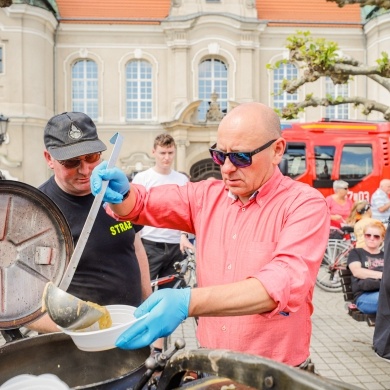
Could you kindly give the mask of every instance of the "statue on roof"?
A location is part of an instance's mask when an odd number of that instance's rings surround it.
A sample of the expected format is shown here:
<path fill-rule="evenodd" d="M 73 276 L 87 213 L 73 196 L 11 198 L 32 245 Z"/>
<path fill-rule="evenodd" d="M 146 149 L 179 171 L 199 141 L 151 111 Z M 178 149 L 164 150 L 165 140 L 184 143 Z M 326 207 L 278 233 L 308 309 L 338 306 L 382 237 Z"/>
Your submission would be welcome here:
<path fill-rule="evenodd" d="M 0 8 L 3 8 L 8 7 L 12 5 L 12 0 L 0 0 Z"/>
<path fill-rule="evenodd" d="M 175 7 L 180 7 L 182 4 L 182 0 L 172 0 L 171 3 L 172 6 Z"/>
<path fill-rule="evenodd" d="M 219 104 L 217 101 L 218 97 L 218 94 L 214 91 L 211 95 L 211 101 L 209 105 L 209 108 L 206 114 L 206 121 L 217 122 L 218 122 L 223 118 L 224 114 L 221 112 Z"/>

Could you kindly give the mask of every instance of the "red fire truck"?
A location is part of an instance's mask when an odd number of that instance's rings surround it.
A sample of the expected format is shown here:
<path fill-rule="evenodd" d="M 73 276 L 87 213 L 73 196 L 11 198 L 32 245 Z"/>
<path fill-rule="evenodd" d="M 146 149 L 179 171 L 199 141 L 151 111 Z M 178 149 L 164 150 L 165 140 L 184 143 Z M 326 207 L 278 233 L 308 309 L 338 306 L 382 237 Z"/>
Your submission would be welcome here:
<path fill-rule="evenodd" d="M 300 181 L 307 183 L 318 190 L 325 196 L 333 194 L 333 181 L 339 179 L 349 182 L 349 197 L 355 201 L 360 200 L 370 200 L 373 193 L 378 187 L 381 179 L 390 177 L 389 145 L 390 139 L 390 122 L 366 122 L 323 120 L 318 122 L 306 123 L 293 123 L 283 126 L 283 137 L 288 141 L 284 157 L 280 165 L 283 174 Z"/>

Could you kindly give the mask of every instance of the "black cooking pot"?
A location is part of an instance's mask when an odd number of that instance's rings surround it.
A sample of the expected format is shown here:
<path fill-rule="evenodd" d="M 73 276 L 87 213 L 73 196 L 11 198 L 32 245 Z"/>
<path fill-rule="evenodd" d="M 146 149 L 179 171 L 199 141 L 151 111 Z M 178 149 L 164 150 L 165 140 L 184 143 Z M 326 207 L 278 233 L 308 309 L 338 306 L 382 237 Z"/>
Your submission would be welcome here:
<path fill-rule="evenodd" d="M 85 352 L 78 349 L 69 336 L 61 333 L 54 333 L 24 339 L 3 345 L 0 349 L 0 386 L 8 380 L 18 375 L 24 374 L 39 375 L 48 373 L 56 375 L 72 389 L 127 389 L 134 386 L 139 381 L 145 370 L 144 363 L 150 354 L 150 348 L 146 348 L 132 351 L 127 351 L 116 348 L 98 352 Z"/>
<path fill-rule="evenodd" d="M 178 352 L 170 359 L 162 373 L 157 390 L 174 389 L 180 387 L 197 390 L 225 389 L 248 390 L 252 389 L 271 390 L 362 390 L 354 385 L 326 378 L 268 359 L 257 356 L 224 350 L 198 349 Z M 182 382 L 184 373 L 189 370 L 209 374 L 210 376 L 184 384 Z"/>
<path fill-rule="evenodd" d="M 0 180 L 0 330 L 17 329 L 39 318 L 42 314 L 42 294 L 47 282 L 51 281 L 58 286 L 69 262 L 73 247 L 71 231 L 64 216 L 54 202 L 46 195 L 32 186 L 16 181 Z M 26 338 L 6 344 L 0 348 L 0 386 L 9 379 L 22 374 L 40 375 L 47 373 L 56 375 L 70 387 L 77 389 L 126 389 L 138 381 L 144 370 L 144 362 L 150 354 L 150 348 L 133 351 L 115 349 L 99 352 L 84 352 L 78 349 L 69 336 L 59 333 Z"/>

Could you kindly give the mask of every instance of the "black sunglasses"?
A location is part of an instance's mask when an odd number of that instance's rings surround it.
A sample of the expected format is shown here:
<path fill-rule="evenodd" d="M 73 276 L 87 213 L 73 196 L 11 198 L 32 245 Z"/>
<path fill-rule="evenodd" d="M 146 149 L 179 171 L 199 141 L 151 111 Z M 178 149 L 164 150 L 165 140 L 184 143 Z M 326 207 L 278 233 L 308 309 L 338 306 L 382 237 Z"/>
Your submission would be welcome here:
<path fill-rule="evenodd" d="M 101 154 L 101 152 L 90 154 L 84 156 L 84 158 L 76 158 L 64 160 L 56 160 L 67 169 L 73 169 L 78 167 L 81 163 L 81 161 L 84 161 L 88 163 L 93 163 L 97 162 L 100 158 Z"/>
<path fill-rule="evenodd" d="M 277 139 L 273 139 L 260 147 L 256 149 L 251 152 L 230 152 L 226 153 L 215 148 L 216 144 L 213 145 L 209 150 L 212 158 L 215 163 L 219 165 L 223 165 L 227 156 L 234 166 L 238 168 L 242 168 L 250 166 L 252 163 L 252 156 L 264 150 L 273 144 Z"/>

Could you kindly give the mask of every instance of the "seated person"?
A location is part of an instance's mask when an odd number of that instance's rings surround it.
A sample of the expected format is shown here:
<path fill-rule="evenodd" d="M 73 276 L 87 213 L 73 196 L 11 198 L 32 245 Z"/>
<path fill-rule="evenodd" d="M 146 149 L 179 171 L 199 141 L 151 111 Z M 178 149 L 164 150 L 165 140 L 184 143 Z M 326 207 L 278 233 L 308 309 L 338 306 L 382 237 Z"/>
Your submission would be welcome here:
<path fill-rule="evenodd" d="M 347 263 L 352 275 L 352 291 L 354 294 L 354 302 L 359 310 L 363 313 L 368 314 L 376 314 L 378 305 L 379 289 L 380 280 L 382 279 L 382 274 L 384 262 L 384 252 L 381 250 L 385 234 L 385 227 L 379 220 L 368 224 L 364 229 L 364 246 L 361 248 L 354 248 L 349 254 Z"/>

